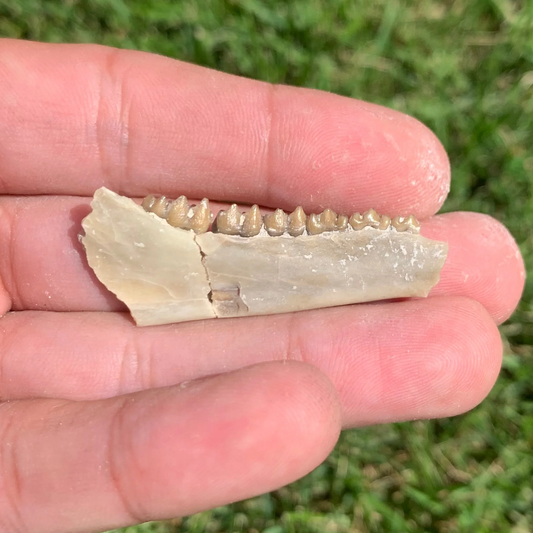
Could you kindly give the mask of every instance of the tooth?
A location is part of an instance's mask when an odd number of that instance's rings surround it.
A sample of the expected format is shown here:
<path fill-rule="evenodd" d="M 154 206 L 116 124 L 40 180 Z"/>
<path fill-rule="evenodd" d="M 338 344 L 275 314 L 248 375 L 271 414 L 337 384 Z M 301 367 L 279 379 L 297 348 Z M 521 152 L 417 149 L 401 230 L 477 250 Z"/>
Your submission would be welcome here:
<path fill-rule="evenodd" d="M 347 215 L 341 214 L 337 216 L 336 229 L 339 231 L 343 231 L 347 229 L 349 218 Z"/>
<path fill-rule="evenodd" d="M 189 208 L 188 202 L 186 197 L 182 195 L 177 199 L 172 202 L 168 211 L 167 217 L 167 221 L 170 225 L 174 227 L 178 227 L 183 229 L 187 229 L 187 223 Z"/>
<path fill-rule="evenodd" d="M 362 215 L 360 213 L 356 212 L 356 213 L 352 214 L 349 220 L 350 225 L 351 225 L 354 230 L 360 230 L 364 228 L 368 225 L 367 221 L 364 220 Z"/>
<path fill-rule="evenodd" d="M 264 222 L 265 228 L 270 236 L 280 236 L 285 232 L 287 228 L 288 216 L 284 211 L 280 209 L 276 209 L 274 213 L 268 214 L 264 216 Z"/>
<path fill-rule="evenodd" d="M 244 218 L 241 230 L 240 235 L 244 237 L 251 237 L 256 235 L 260 232 L 262 225 L 262 219 L 258 205 L 253 205 L 248 212 L 244 214 Z"/>
<path fill-rule="evenodd" d="M 165 219 L 170 205 L 170 201 L 164 196 L 160 196 L 162 197 L 156 199 L 152 206 L 151 211 L 158 216 Z"/>
<path fill-rule="evenodd" d="M 380 223 L 380 218 L 378 214 L 374 209 L 371 209 L 364 213 L 363 218 L 367 223 L 367 225 L 372 227 L 374 228 L 378 228 Z"/>
<path fill-rule="evenodd" d="M 305 230 L 306 226 L 306 216 L 304 211 L 302 207 L 298 206 L 288 217 L 288 233 L 292 236 L 299 236 L 303 234 Z"/>
<path fill-rule="evenodd" d="M 378 229 L 383 230 L 385 230 L 389 228 L 391 224 L 391 218 L 386 215 L 382 215 L 381 218 L 378 228 Z"/>
<path fill-rule="evenodd" d="M 412 233 L 416 233 L 416 234 L 420 233 L 420 224 L 416 217 L 414 215 L 410 215 L 407 219 L 406 221 L 409 225 L 409 229 Z"/>
<path fill-rule="evenodd" d="M 324 227 L 320 219 L 319 215 L 312 214 L 307 217 L 306 225 L 307 231 L 309 235 L 314 235 L 319 234 L 324 232 Z"/>
<path fill-rule="evenodd" d="M 332 231 L 336 229 L 337 215 L 333 210 L 327 208 L 319 215 L 320 221 L 324 227 L 324 231 Z"/>
<path fill-rule="evenodd" d="M 150 212 L 151 212 L 153 206 L 156 200 L 156 198 L 154 195 L 150 194 L 143 199 L 142 206 L 145 211 Z"/>
<path fill-rule="evenodd" d="M 216 232 L 231 235 L 239 235 L 240 231 L 242 215 L 239 213 L 238 208 L 236 204 L 232 204 L 227 211 L 223 210 L 219 211 L 216 218 L 215 222 L 215 226 Z"/>
<path fill-rule="evenodd" d="M 409 223 L 407 222 L 407 218 L 402 216 L 398 216 L 393 219 L 391 223 L 392 225 L 397 231 L 401 232 L 405 231 L 409 229 Z"/>
<path fill-rule="evenodd" d="M 205 233 L 208 229 L 212 219 L 212 215 L 209 209 L 209 200 L 205 197 L 198 206 L 192 208 L 192 216 L 187 222 L 187 229 L 191 229 L 197 234 L 201 233 Z"/>

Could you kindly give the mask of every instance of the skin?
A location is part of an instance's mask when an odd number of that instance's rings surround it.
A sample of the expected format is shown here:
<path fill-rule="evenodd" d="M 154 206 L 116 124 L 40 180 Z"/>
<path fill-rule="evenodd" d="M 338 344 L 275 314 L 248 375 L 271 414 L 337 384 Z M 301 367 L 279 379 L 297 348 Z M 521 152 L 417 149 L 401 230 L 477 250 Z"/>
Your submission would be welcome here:
<path fill-rule="evenodd" d="M 497 325 L 513 313 L 524 285 L 524 266 L 514 240 L 498 222 L 477 212 L 435 215 L 449 191 L 450 169 L 443 147 L 427 128 L 409 116 L 371 104 L 317 91 L 272 85 L 220 73 L 155 55 L 88 45 L 52 45 L 0 39 L 0 315 L 0 438 L 0 532 L 89 532 L 187 514 L 275 489 L 304 475 L 326 458 L 343 428 L 403 420 L 451 416 L 472 408 L 488 394 L 499 372 L 502 350 Z M 423 235 L 449 242 L 449 256 L 440 281 L 427 299 L 361 305 L 276 316 L 207 321 L 140 329 L 133 325 L 123 306 L 103 289 L 88 268 L 76 237 L 94 190 L 102 185 L 133 198 L 151 193 L 257 204 L 289 210 L 301 204 L 307 213 L 330 207 L 340 213 L 373 208 L 389 215 L 413 213 L 423 221 Z"/>

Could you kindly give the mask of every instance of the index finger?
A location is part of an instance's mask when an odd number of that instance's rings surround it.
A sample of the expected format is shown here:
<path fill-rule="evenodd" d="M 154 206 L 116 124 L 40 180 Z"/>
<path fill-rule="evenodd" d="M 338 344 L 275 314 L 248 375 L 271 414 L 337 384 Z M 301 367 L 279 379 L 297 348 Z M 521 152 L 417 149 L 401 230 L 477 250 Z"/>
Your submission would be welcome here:
<path fill-rule="evenodd" d="M 89 45 L 60 45 L 0 39 L 0 178 L 0 194 L 51 194 L 90 195 L 102 184 L 120 193 L 132 196 L 161 193 L 171 196 L 185 195 L 290 209 L 298 204 L 311 211 L 327 207 L 346 212 L 373 207 L 390 215 L 412 213 L 423 218 L 436 212 L 443 202 L 449 189 L 449 166 L 445 152 L 435 136 L 419 122 L 406 115 L 379 106 L 318 91 L 269 84 L 233 76 L 151 54 Z"/>

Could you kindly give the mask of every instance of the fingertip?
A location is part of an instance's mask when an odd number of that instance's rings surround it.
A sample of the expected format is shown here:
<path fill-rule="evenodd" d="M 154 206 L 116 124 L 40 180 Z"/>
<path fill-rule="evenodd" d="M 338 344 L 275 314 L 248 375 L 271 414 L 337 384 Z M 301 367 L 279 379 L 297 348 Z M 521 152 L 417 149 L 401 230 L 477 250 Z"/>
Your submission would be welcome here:
<path fill-rule="evenodd" d="M 437 356 L 427 361 L 422 370 L 429 381 L 433 380 L 432 390 L 436 393 L 432 402 L 427 404 L 436 411 L 424 413 L 426 418 L 453 416 L 469 411 L 482 402 L 492 389 L 500 372 L 503 352 L 502 343 L 499 331 L 491 316 L 482 304 L 472 299 L 460 297 L 445 297 L 437 299 L 447 308 L 447 321 L 443 325 L 445 334 L 440 340 L 442 347 Z"/>
<path fill-rule="evenodd" d="M 413 198 L 417 200 L 419 205 L 414 204 L 413 208 L 418 216 L 422 218 L 436 213 L 442 206 L 450 191 L 451 171 L 449 159 L 444 147 L 434 132 L 428 127 L 416 118 L 404 114 L 401 120 L 405 121 L 410 125 L 406 130 L 412 136 L 414 149 L 412 156 L 412 165 L 413 171 L 410 183 L 413 188 L 418 188 L 423 194 L 413 193 Z"/>
<path fill-rule="evenodd" d="M 274 490 L 305 475 L 325 459 L 335 444 L 340 430 L 340 407 L 333 385 L 316 369 L 303 363 L 287 362 L 260 363 L 234 372 L 190 382 L 158 393 L 139 417 L 139 409 L 133 404 L 120 426 L 120 434 L 114 454 L 118 466 L 116 472 L 137 515 L 145 518 L 189 514 Z M 153 487 L 150 497 L 157 505 L 146 508 L 147 487 Z"/>
<path fill-rule="evenodd" d="M 524 289 L 526 273 L 523 259 L 516 241 L 506 227 L 491 216 L 479 213 L 467 212 L 455 212 L 437 216 L 427 221 L 422 228 L 424 234 L 428 237 L 449 242 L 448 256 L 441 274 L 441 279 L 431 294 L 436 295 L 453 294 L 475 299 L 483 305 L 498 324 L 508 319 L 516 308 Z"/>

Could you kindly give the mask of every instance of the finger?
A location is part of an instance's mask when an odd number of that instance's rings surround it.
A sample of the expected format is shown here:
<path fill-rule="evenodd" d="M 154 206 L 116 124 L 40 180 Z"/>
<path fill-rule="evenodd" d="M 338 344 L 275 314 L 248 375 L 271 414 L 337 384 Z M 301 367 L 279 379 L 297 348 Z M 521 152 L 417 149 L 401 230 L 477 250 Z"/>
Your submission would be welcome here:
<path fill-rule="evenodd" d="M 0 523 L 3 531 L 47 532 L 68 531 L 73 533 L 115 528 L 133 523 L 185 515 L 273 490 L 304 475 L 325 459 L 338 438 L 340 418 L 334 389 L 324 376 L 310 366 L 296 363 L 273 363 L 254 367 L 173 388 L 162 389 L 98 402 L 82 403 L 47 400 L 7 403 L 0 406 L 0 464 L 3 470 L 0 481 Z"/>
<path fill-rule="evenodd" d="M 375 105 L 322 92 L 256 82 L 150 54 L 90 45 L 60 45 L 4 40 L 0 42 L 0 160 L 0 193 L 91 195 L 101 184 L 134 197 L 159 192 L 175 197 L 179 195 L 255 203 L 267 206 L 287 208 L 300 204 L 311 210 L 327 207 L 339 210 L 376 208 L 393 215 L 412 212 L 421 217 L 436 213 L 449 191 L 449 166 L 446 154 L 435 136 L 423 125 L 406 115 Z"/>
<path fill-rule="evenodd" d="M 498 330 L 487 312 L 477 303 L 467 299 L 437 297 L 426 300 L 361 305 L 277 316 L 205 321 L 152 328 L 137 328 L 123 316 L 106 313 L 65 314 L 34 312 L 12 313 L 0 321 L 0 345 L 1 361 L 0 388 L 4 399 L 31 397 L 60 397 L 79 400 L 107 397 L 150 388 L 167 386 L 267 361 L 293 359 L 307 362 L 320 369 L 335 384 L 342 406 L 343 423 L 346 427 L 411 419 L 450 416 L 467 410 L 478 404 L 490 390 L 499 371 L 502 348 Z"/>
<path fill-rule="evenodd" d="M 85 254 L 77 236 L 81 229 L 81 220 L 89 211 L 88 200 L 75 198 L 51 198 L 25 198 L 0 200 L 0 249 L 8 252 L 0 256 L 0 277 L 11 299 L 14 309 L 39 309 L 59 311 L 86 311 L 125 310 L 124 306 L 98 282 L 86 262 Z M 524 266 L 515 241 L 503 226 L 489 217 L 473 213 L 457 213 L 433 217 L 423 222 L 423 234 L 449 243 L 449 252 L 439 285 L 434 290 L 433 294 L 446 294 L 464 296 L 477 300 L 488 309 L 496 321 L 500 322 L 510 315 L 519 300 L 524 284 Z M 9 306 L 0 311 L 6 312 Z"/>
<path fill-rule="evenodd" d="M 523 292 L 526 276 L 524 262 L 517 244 L 507 229 L 499 222 L 490 216 L 472 212 L 455 212 L 434 217 L 423 226 L 422 233 L 430 238 L 447 242 L 449 246 L 448 256 L 441 274 L 441 280 L 431 292 L 431 296 L 454 294 L 475 299 L 483 305 L 498 324 L 508 319 L 517 306 Z"/>

